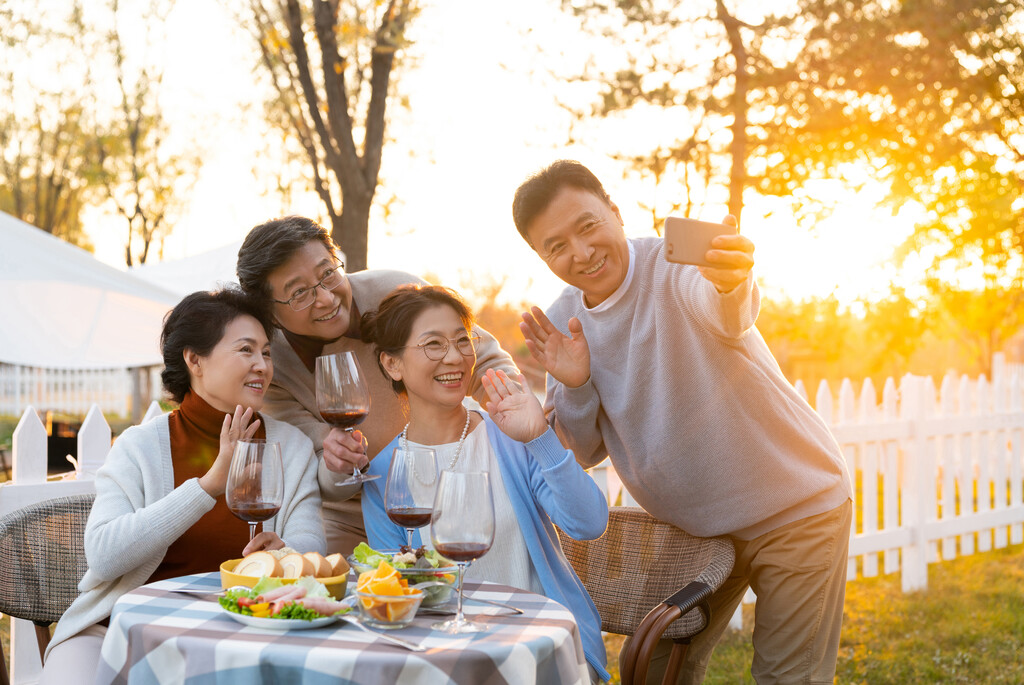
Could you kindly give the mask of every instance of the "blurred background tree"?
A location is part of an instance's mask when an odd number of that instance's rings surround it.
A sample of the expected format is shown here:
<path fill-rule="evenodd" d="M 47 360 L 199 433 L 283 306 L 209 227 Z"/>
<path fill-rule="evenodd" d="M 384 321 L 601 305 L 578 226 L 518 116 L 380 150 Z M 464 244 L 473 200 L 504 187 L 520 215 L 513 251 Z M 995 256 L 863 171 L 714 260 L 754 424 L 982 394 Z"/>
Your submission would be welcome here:
<path fill-rule="evenodd" d="M 81 213 L 89 192 L 97 183 L 89 154 L 92 101 L 83 85 L 89 81 L 89 61 L 81 59 L 83 46 L 81 13 L 77 3 L 68 6 L 65 13 L 38 13 L 36 4 L 0 3 L 0 20 L 4 27 L 0 41 L 0 210 L 77 245 L 88 247 L 89 241 L 81 223 Z M 33 69 L 29 73 L 19 56 L 33 54 Z M 68 83 L 53 78 L 52 73 L 62 73 Z"/>
<path fill-rule="evenodd" d="M 169 142 L 171 131 L 161 100 L 161 88 L 165 50 L 167 16 L 173 5 L 169 0 L 151 0 L 146 4 L 123 5 L 119 0 L 109 0 L 105 15 L 99 19 L 94 34 L 101 39 L 97 49 L 115 81 L 110 87 L 112 106 L 97 124 L 90 151 L 98 168 L 99 184 L 105 198 L 112 203 L 118 215 L 126 222 L 125 261 L 127 266 L 146 263 L 153 243 L 160 244 L 171 231 L 185 204 L 189 189 L 198 177 L 202 161 L 191 139 L 182 147 Z M 125 36 L 130 34 L 133 44 L 143 45 L 143 52 L 128 53 Z M 102 90 L 107 84 L 97 81 L 95 87 Z"/>
<path fill-rule="evenodd" d="M 273 95 L 267 106 L 268 122 L 285 136 L 286 143 L 298 144 L 293 153 L 304 157 L 312 186 L 322 202 L 335 241 L 344 251 L 349 272 L 366 269 L 370 209 L 379 183 L 387 109 L 400 63 L 398 56 L 407 44 L 406 29 L 418 12 L 418 4 L 411 0 L 376 0 L 366 3 L 346 3 L 335 0 L 251 0 L 249 16 L 243 20 L 250 28 L 257 43 L 264 75 L 270 80 Z"/>

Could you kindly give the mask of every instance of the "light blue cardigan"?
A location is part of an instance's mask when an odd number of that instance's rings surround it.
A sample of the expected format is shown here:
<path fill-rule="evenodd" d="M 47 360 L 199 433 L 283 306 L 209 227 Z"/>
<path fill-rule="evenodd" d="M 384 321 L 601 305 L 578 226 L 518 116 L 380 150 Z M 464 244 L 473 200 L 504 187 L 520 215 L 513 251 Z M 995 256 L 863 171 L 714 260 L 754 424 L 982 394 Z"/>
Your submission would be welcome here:
<path fill-rule="evenodd" d="M 579 466 L 572 452 L 565 449 L 551 428 L 532 442 L 521 443 L 506 436 L 485 414 L 483 419 L 501 471 L 501 475 L 545 595 L 570 609 L 578 624 L 586 658 L 604 681 L 611 678 L 606 669 L 606 653 L 600 630 L 601 622 L 597 609 L 583 585 L 562 552 L 552 521 L 574 539 L 586 540 L 601 537 L 607 525 L 608 509 L 605 497 L 591 477 Z M 362 508 L 366 533 L 370 545 L 376 549 L 395 549 L 407 543 L 405 529 L 394 524 L 386 515 L 383 498 L 385 484 L 393 452 L 400 440 L 399 435 L 371 460 L 368 472 L 382 477 L 363 485 Z M 421 544 L 418 531 L 414 531 L 414 544 Z"/>

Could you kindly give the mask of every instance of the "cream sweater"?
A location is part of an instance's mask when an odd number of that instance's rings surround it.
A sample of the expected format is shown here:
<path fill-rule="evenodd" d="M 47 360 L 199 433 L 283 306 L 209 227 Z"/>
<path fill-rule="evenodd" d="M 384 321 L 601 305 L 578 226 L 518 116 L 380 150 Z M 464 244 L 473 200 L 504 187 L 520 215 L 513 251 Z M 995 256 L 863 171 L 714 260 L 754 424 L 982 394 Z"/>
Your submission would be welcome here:
<path fill-rule="evenodd" d="M 312 440 L 318 456 L 322 456 L 322 444 L 331 427 L 320 418 L 316 403 L 315 379 L 279 330 L 272 340 L 274 375 L 266 396 L 263 411 L 300 429 Z M 358 428 L 368 440 L 366 455 L 375 455 L 399 433 L 406 422 L 403 404 L 379 369 L 372 345 L 343 337 L 323 347 L 322 355 L 350 351 L 355 353 L 370 389 L 371 405 L 369 415 Z M 323 504 L 323 514 L 329 551 L 351 552 L 342 545 L 356 538 L 365 540 L 359 494 L 360 486 L 335 486 L 347 476 L 327 470 L 323 459 L 319 459 L 318 476 Z M 383 298 L 399 285 L 427 283 L 410 274 L 391 270 L 370 270 L 348 275 L 355 303 L 360 313 L 375 310 Z M 509 375 L 519 373 L 511 358 L 486 331 L 476 328 L 481 339 L 477 349 L 477 362 L 470 388 L 471 394 L 479 401 L 484 401 L 486 395 L 480 382 L 486 369 L 504 369 Z"/>
<path fill-rule="evenodd" d="M 85 535 L 85 550 L 89 569 L 79 584 L 80 595 L 60 619 L 47 650 L 109 616 L 116 601 L 120 596 L 144 584 L 160 564 L 169 546 L 214 506 L 216 500 L 204 491 L 196 478 L 189 479 L 175 489 L 167 414 L 127 429 L 116 441 L 96 477 L 96 498 L 88 520 Z M 281 443 L 285 473 L 283 503 L 279 513 L 264 523 L 264 529 L 275 532 L 290 546 L 300 551 L 326 551 L 316 476 L 316 460 L 309 439 L 293 427 L 263 415 L 267 440 Z"/>
<path fill-rule="evenodd" d="M 567 388 L 549 376 L 546 409 L 557 433 L 586 468 L 609 456 L 619 476 L 637 502 L 652 515 L 700 537 L 731 534 L 747 540 L 796 520 L 831 510 L 852 496 L 851 482 L 842 452 L 822 420 L 786 380 L 754 324 L 758 311 L 758 293 L 752 277 L 728 294 L 721 294 L 693 267 L 666 262 L 661 238 L 632 239 L 631 277 L 604 305 L 587 310 L 578 289 L 567 287 L 546 312 L 555 326 L 565 333 L 570 316 L 580 319 L 591 353 L 591 379 L 580 388 Z"/>

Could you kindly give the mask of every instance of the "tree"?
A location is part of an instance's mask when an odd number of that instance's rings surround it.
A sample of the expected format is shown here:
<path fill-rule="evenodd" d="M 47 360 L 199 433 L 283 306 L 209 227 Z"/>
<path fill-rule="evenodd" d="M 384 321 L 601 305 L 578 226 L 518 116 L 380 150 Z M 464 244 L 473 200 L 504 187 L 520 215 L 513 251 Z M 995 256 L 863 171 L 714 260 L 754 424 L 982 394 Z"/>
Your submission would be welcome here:
<path fill-rule="evenodd" d="M 345 251 L 349 271 L 366 269 L 368 224 L 371 206 L 378 186 L 385 135 L 386 113 L 397 56 L 406 43 L 406 27 L 419 11 L 414 0 L 373 0 L 364 4 L 324 0 L 311 0 L 309 7 L 297 0 L 251 0 L 251 28 L 259 47 L 262 66 L 272 85 L 273 97 L 268 109 L 270 121 L 297 141 L 306 159 L 314 188 L 324 206 L 331 225 L 333 238 Z"/>
<path fill-rule="evenodd" d="M 72 4 L 62 16 L 48 15 L 45 24 L 36 6 L 11 2 L 0 7 L 0 17 L 5 27 L 0 45 L 0 210 L 75 244 L 88 247 L 88 241 L 82 229 L 80 214 L 95 179 L 88 153 L 91 118 L 89 94 L 80 86 L 87 79 L 88 69 L 78 55 L 82 47 L 78 6 Z M 52 76 L 60 72 L 71 81 L 66 85 L 55 83 Z M 27 68 L 26 55 L 32 55 L 32 79 Z"/>
<path fill-rule="evenodd" d="M 635 172 L 667 186 L 668 194 L 684 199 L 647 207 L 657 227 L 667 213 L 681 209 L 689 215 L 717 187 L 726 189 L 728 210 L 739 219 L 743 208 L 743 195 L 750 182 L 747 166 L 761 128 L 769 123 L 752 111 L 752 103 L 759 99 L 754 73 L 778 68 L 766 53 L 790 37 L 796 16 L 761 14 L 759 6 L 742 6 L 747 19 L 740 17 L 740 8 L 730 9 L 723 0 L 683 3 L 668 0 L 563 0 L 563 6 L 583 20 L 590 33 L 601 35 L 616 47 L 591 60 L 582 78 L 600 87 L 591 114 L 605 118 L 640 112 L 649 118 L 663 113 L 655 130 L 672 132 L 654 148 L 635 152 L 613 151 Z"/>
<path fill-rule="evenodd" d="M 842 0 L 815 0 L 804 3 L 803 14 L 811 28 L 789 69 L 767 74 L 760 80 L 766 98 L 759 105 L 773 107 L 776 126 L 766 130 L 757 153 L 767 161 L 757 187 L 765 193 L 787 194 L 810 178 L 842 175 L 853 164 L 871 169 L 871 177 L 886 184 L 894 207 L 912 200 L 925 206 L 927 218 L 915 231 L 904 252 L 937 247 L 935 262 L 952 260 L 961 264 L 976 255 L 1010 275 L 1019 269 L 1024 250 L 1024 77 L 1020 65 L 1024 50 L 1024 2 L 1020 0 L 966 0 L 954 3 L 937 0 L 850 3 Z"/>
<path fill-rule="evenodd" d="M 201 163 L 199 156 L 192 151 L 174 152 L 168 141 L 170 129 L 160 104 L 160 89 L 164 70 L 145 55 L 129 55 L 125 48 L 124 33 L 124 13 L 119 0 L 110 0 L 109 30 L 105 32 L 105 43 L 116 84 L 115 108 L 105 123 L 98 126 L 93 143 L 93 149 L 104 194 L 127 224 L 125 247 L 126 266 L 146 263 L 154 241 L 162 240 L 170 231 L 175 217 L 184 205 L 183 197 L 188 187 L 195 182 Z M 159 33 L 172 6 L 163 0 L 152 0 L 131 23 L 133 32 L 144 31 L 147 38 L 143 41 L 148 51 L 160 43 Z M 140 249 L 135 246 L 136 238 L 141 244 Z"/>

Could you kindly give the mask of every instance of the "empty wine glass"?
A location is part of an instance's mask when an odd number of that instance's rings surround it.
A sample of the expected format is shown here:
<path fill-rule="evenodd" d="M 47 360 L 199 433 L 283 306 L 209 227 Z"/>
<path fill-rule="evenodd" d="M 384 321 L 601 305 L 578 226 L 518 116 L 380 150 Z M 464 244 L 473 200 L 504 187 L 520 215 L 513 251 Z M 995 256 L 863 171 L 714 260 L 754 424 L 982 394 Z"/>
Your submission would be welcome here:
<path fill-rule="evenodd" d="M 414 529 L 422 527 L 430 523 L 438 478 L 436 454 L 432 448 L 415 446 L 399 447 L 394 450 L 385 487 L 385 509 L 388 516 L 395 524 L 405 527 L 407 535 L 407 546 L 412 547 Z"/>
<path fill-rule="evenodd" d="M 435 498 L 431 520 L 431 536 L 434 547 L 438 553 L 456 562 L 459 568 L 457 613 L 453 619 L 433 624 L 432 628 L 451 634 L 479 632 L 485 628 L 466 619 L 463 613 L 463 583 L 465 570 L 471 562 L 486 553 L 493 543 L 495 528 L 494 508 L 489 476 L 486 472 L 456 472 L 445 470 L 441 474 Z"/>
<path fill-rule="evenodd" d="M 326 423 L 350 432 L 367 417 L 370 407 L 370 394 L 355 354 L 350 351 L 317 357 L 315 368 L 315 379 L 317 406 L 320 414 Z M 344 485 L 357 484 L 377 479 L 380 475 L 364 475 L 357 467 L 351 476 L 335 485 Z"/>
<path fill-rule="evenodd" d="M 237 441 L 231 460 L 225 493 L 227 506 L 234 515 L 250 525 L 250 542 L 255 535 L 256 524 L 276 516 L 282 505 L 284 480 L 282 456 L 279 443 L 262 440 Z"/>

